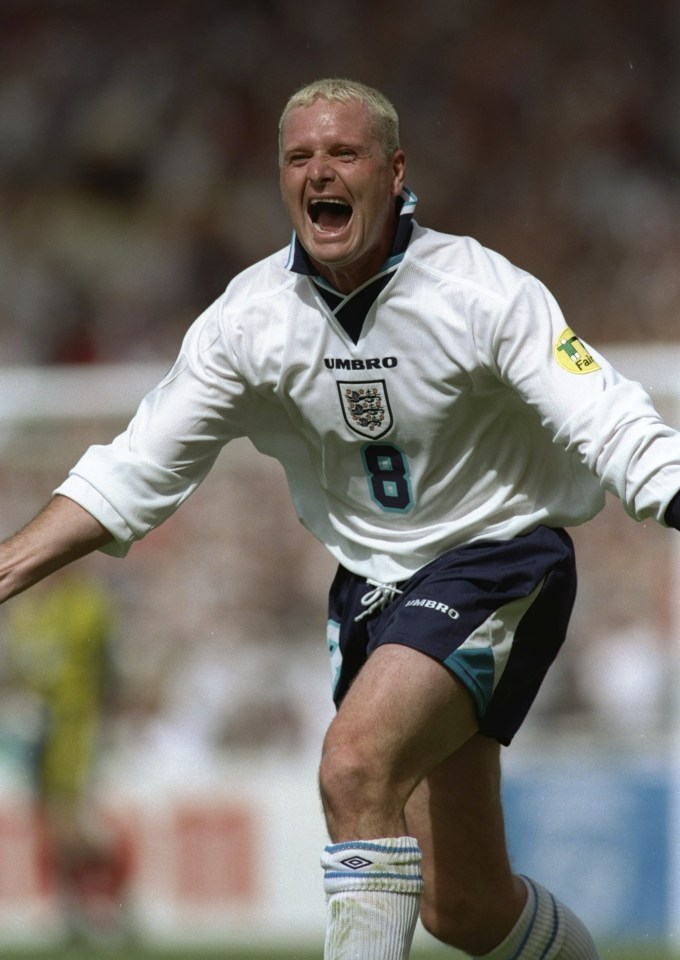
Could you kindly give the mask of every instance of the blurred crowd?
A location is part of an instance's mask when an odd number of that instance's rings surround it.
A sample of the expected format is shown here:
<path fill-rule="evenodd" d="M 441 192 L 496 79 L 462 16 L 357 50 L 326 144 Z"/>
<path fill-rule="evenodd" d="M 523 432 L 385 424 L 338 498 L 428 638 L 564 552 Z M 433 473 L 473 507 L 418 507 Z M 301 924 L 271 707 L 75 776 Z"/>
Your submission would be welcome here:
<path fill-rule="evenodd" d="M 579 335 L 595 344 L 680 342 L 680 5 L 670 0 L 429 0 L 416 9 L 406 0 L 76 0 L 0 0 L 0 367 L 172 361 L 187 326 L 219 295 L 236 271 L 288 243 L 290 230 L 277 191 L 277 120 L 290 91 L 319 76 L 349 76 L 382 88 L 400 112 L 409 186 L 421 197 L 416 218 L 434 228 L 475 236 L 547 282 Z M 100 784 L 156 783 L 190 790 L 220 774 L 226 762 L 316 762 L 322 731 L 331 714 L 330 672 L 324 647 L 325 595 L 334 564 L 297 524 L 278 468 L 236 443 L 182 510 L 120 562 L 97 555 L 0 611 L 0 790 L 19 783 L 34 799 L 52 847 L 49 861 L 73 934 L 121 935 L 127 918 L 119 910 L 127 866 L 90 804 Z M 567 646 L 546 683 L 520 741 L 555 733 L 625 745 L 661 743 L 676 707 L 671 695 L 677 669 L 672 544 L 663 529 L 627 521 L 616 503 L 574 536 L 581 561 L 580 595 Z M 1 537 L 10 533 L 42 505 L 86 443 L 109 439 L 113 423 L 84 419 L 0 426 Z M 105 615 L 93 644 L 94 595 Z"/>
<path fill-rule="evenodd" d="M 401 113 L 410 184 L 420 197 L 418 220 L 443 230 L 472 234 L 547 281 L 579 335 L 595 343 L 677 341 L 680 337 L 680 10 L 672 0 L 429 0 L 415 11 L 406 0 L 313 0 L 144 0 L 2 0 L 0 21 L 0 366 L 172 360 L 186 326 L 220 293 L 236 270 L 288 243 L 289 231 L 277 190 L 276 124 L 291 89 L 319 76 L 344 74 L 381 87 Z M 323 653 L 324 592 L 331 566 L 297 527 L 278 476 L 251 462 L 223 475 L 122 563 L 93 561 L 115 596 L 120 622 L 115 645 L 121 690 L 109 729 L 116 757 L 142 755 L 144 770 L 168 757 L 174 770 L 204 763 L 206 755 L 229 749 L 307 750 L 318 739 Z M 661 577 L 642 597 L 638 586 L 661 541 L 642 547 L 632 523 L 630 555 L 617 538 L 622 514 L 579 536 L 587 571 L 571 648 L 536 711 L 540 723 L 578 713 L 614 725 L 627 719 L 656 730 L 664 715 L 666 622 Z M 12 463 L 8 441 L 1 476 L 6 517 L 19 524 L 61 479 L 65 433 L 39 441 L 43 466 Z M 601 617 L 611 585 L 619 606 Z M 620 561 L 610 572 L 602 560 L 603 550 Z M 615 664 L 619 672 L 615 686 L 602 686 Z"/>
<path fill-rule="evenodd" d="M 121 0 L 2 0 L 0 15 L 0 365 L 172 358 L 185 328 L 222 290 L 236 270 L 286 244 L 290 233 L 278 197 L 275 122 L 290 90 L 320 75 L 350 75 L 383 88 L 401 111 L 403 143 L 410 161 L 408 182 L 420 197 L 420 221 L 456 233 L 471 233 L 543 278 L 553 289 L 579 334 L 597 342 L 674 339 L 680 298 L 680 120 L 680 12 L 672 0 L 522 0 L 430 0 L 416 12 L 403 0 L 332 3 L 327 0 L 150 0 L 142 4 Z"/>

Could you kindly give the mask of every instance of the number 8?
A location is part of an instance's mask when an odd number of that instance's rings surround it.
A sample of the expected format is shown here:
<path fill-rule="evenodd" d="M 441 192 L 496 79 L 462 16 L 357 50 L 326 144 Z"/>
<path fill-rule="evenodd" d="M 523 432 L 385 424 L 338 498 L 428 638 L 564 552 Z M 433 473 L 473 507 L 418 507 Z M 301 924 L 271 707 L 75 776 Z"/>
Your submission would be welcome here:
<path fill-rule="evenodd" d="M 406 455 L 394 445 L 374 443 L 365 445 L 361 451 L 363 463 L 367 475 L 372 498 L 383 510 L 397 512 L 408 512 L 413 505 L 411 490 L 409 479 L 410 474 Z"/>

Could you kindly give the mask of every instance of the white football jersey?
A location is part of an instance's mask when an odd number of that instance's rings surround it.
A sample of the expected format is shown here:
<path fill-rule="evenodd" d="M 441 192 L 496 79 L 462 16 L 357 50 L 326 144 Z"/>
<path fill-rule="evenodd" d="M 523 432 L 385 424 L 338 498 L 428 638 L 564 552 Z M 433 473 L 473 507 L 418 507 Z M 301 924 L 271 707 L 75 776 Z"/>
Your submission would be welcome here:
<path fill-rule="evenodd" d="M 109 445 L 90 447 L 58 492 L 80 503 L 114 535 L 118 555 L 171 514 L 204 478 L 223 446 L 232 438 L 247 435 L 258 449 L 282 462 L 300 521 L 351 571 L 386 583 L 403 579 L 444 551 L 475 540 L 512 538 L 539 525 L 577 525 L 600 511 L 606 489 L 616 493 L 631 516 L 662 521 L 667 504 L 680 487 L 680 436 L 661 421 L 643 388 L 619 375 L 606 361 L 573 334 L 549 291 L 536 279 L 470 238 L 446 235 L 414 224 L 412 238 L 398 267 L 370 307 L 355 339 L 349 336 L 311 278 L 291 271 L 285 249 L 244 270 L 189 330 L 176 363 L 165 379 L 145 398 L 127 430 Z"/>

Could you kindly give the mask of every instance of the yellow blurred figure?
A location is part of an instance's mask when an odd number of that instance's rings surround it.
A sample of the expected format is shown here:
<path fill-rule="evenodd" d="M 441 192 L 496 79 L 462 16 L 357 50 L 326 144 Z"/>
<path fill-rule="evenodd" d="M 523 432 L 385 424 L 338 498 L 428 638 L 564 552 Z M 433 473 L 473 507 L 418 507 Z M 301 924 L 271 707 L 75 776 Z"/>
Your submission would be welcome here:
<path fill-rule="evenodd" d="M 88 784 L 100 723 L 102 703 L 108 678 L 109 644 L 113 626 L 111 603 L 107 592 L 96 581 L 70 576 L 56 580 L 37 595 L 24 595 L 11 607 L 5 642 L 12 672 L 25 689 L 39 698 L 42 706 L 42 731 L 37 749 L 36 784 L 40 798 L 49 804 L 78 804 Z"/>
<path fill-rule="evenodd" d="M 99 581 L 70 573 L 53 578 L 40 590 L 18 598 L 10 610 L 4 640 L 11 680 L 34 700 L 41 718 L 30 750 L 33 782 L 46 835 L 46 866 L 50 880 L 62 902 L 69 934 L 73 937 L 106 938 L 120 935 L 122 920 L 122 894 L 127 872 L 121 843 L 93 806 L 90 792 L 104 707 L 111 681 L 110 646 L 115 624 L 110 594 Z"/>

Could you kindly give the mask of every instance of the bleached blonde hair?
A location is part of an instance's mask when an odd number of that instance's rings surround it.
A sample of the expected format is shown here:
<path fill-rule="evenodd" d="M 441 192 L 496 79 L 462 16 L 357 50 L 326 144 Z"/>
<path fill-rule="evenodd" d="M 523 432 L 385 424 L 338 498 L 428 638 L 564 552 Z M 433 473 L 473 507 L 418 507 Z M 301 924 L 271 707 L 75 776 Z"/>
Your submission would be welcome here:
<path fill-rule="evenodd" d="M 376 134 L 386 157 L 390 159 L 399 147 L 399 118 L 396 110 L 387 97 L 378 90 L 357 81 L 341 78 L 326 78 L 314 81 L 296 90 L 288 100 L 283 109 L 279 122 L 279 162 L 282 158 L 282 137 L 284 123 L 290 111 L 296 108 L 310 106 L 318 99 L 342 103 L 358 102 L 368 107 L 372 114 Z"/>

